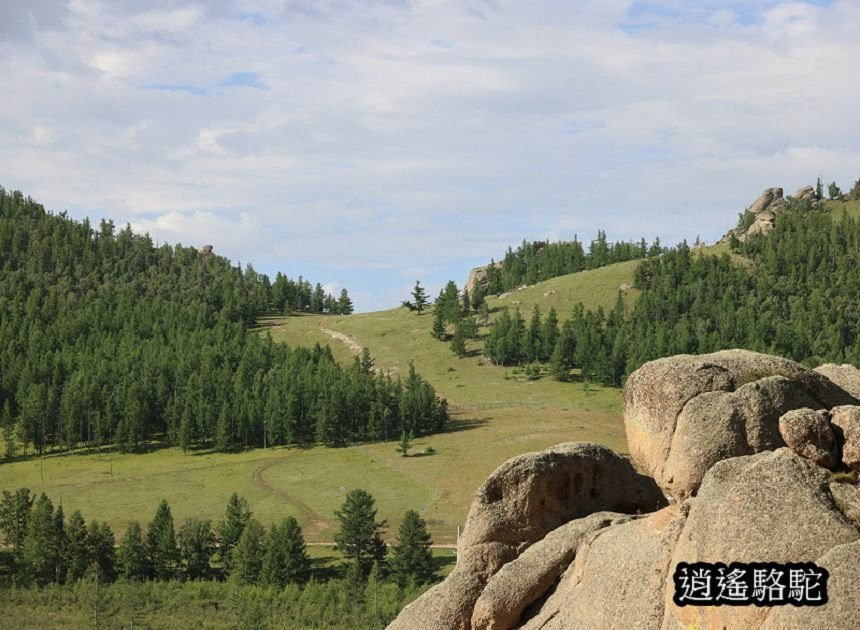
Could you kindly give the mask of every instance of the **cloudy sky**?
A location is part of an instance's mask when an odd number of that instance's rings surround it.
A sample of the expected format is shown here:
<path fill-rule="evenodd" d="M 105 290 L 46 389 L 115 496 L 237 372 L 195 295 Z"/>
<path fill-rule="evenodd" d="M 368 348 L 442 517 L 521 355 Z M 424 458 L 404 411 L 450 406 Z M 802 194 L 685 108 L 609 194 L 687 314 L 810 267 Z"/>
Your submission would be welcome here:
<path fill-rule="evenodd" d="M 53 210 L 96 219 L 108 217 L 170 243 L 214 244 L 217 252 L 266 272 L 308 277 L 336 290 L 347 286 L 360 311 L 396 306 L 418 278 L 435 293 L 448 278 L 462 283 L 470 269 L 525 239 L 591 238 L 600 227 L 613 239 L 661 236 L 664 241 L 718 238 L 764 187 L 779 185 L 789 194 L 819 176 L 848 188 L 860 175 L 860 2 L 560 0 L 209 0 L 197 2 L 112 0 L 0 0 L 0 186 L 22 190 Z"/>

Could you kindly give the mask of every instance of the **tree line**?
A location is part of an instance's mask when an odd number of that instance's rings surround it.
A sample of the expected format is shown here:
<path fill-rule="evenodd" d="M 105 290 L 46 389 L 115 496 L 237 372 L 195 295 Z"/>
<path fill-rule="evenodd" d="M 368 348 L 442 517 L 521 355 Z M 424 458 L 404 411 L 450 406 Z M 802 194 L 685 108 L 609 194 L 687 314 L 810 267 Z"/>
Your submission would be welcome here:
<path fill-rule="evenodd" d="M 579 379 L 617 387 L 627 375 L 649 360 L 681 353 L 701 354 L 736 347 L 784 356 L 813 366 L 827 362 L 860 364 L 860 273 L 860 222 L 845 214 L 837 219 L 802 202 L 791 202 L 788 211 L 777 216 L 774 229 L 769 235 L 757 234 L 730 243 L 733 254 L 743 256 L 750 264 L 740 264 L 729 255 L 712 255 L 691 249 L 685 242 L 641 263 L 635 270 L 634 285 L 641 293 L 629 307 L 620 292 L 612 309 L 585 310 L 579 303 L 560 325 L 554 309 L 544 316 L 535 305 L 528 323 L 520 311 L 501 310 L 484 341 L 484 355 L 497 365 L 525 365 L 548 364 L 551 375 L 560 380 Z"/>
<path fill-rule="evenodd" d="M 246 500 L 234 493 L 228 501 L 223 520 L 213 525 L 212 520 L 190 517 L 176 530 L 169 503 L 163 499 L 145 530 L 138 521 L 130 521 L 118 545 L 109 524 L 92 519 L 88 525 L 78 509 L 67 519 L 61 504 L 55 509 L 48 495 L 33 496 L 26 487 L 13 492 L 4 490 L 0 504 L 0 527 L 9 548 L 2 552 L 0 580 L 8 585 L 74 584 L 90 576 L 105 584 L 119 578 L 132 581 L 233 579 L 237 584 L 282 588 L 289 584 L 304 584 L 311 578 L 311 562 L 301 527 L 294 517 L 287 517 L 266 530 L 252 515 Z M 436 579 L 430 549 L 432 542 L 424 521 L 414 509 L 406 512 L 390 555 L 380 533 L 387 523 L 377 521 L 374 497 L 362 489 L 351 489 L 336 516 L 341 526 L 334 540 L 344 559 L 342 568 L 350 587 L 361 590 L 368 579 L 390 579 L 402 587 L 426 584 Z"/>
<path fill-rule="evenodd" d="M 575 234 L 573 241 L 560 241 L 556 242 L 542 241 L 524 242 L 515 250 L 508 248 L 503 259 L 498 262 L 492 261 L 486 269 L 486 292 L 496 295 L 512 290 L 525 284 L 530 285 L 555 277 L 636 259 L 653 258 L 665 251 L 658 237 L 649 247 L 644 238 L 639 241 L 619 241 L 612 243 L 607 240 L 605 231 L 599 230 L 596 238 L 589 243 L 588 252 Z"/>
<path fill-rule="evenodd" d="M 277 276 L 274 285 L 248 265 L 244 270 L 223 258 L 186 247 L 154 246 L 148 235 L 135 235 L 128 226 L 115 235 L 112 222 L 102 221 L 98 229 L 45 210 L 30 198 L 0 188 L 0 423 L 9 458 L 20 448 L 39 450 L 113 444 L 131 452 L 159 439 L 186 449 L 200 445 L 222 450 L 265 445 L 322 443 L 330 446 L 396 437 L 405 429 L 418 436 L 443 429 L 447 420 L 447 405 L 412 368 L 401 379 L 375 372 L 368 353 L 349 367 L 338 366 L 327 348 L 289 348 L 251 330 L 260 316 L 275 309 L 300 308 L 308 301 L 315 309 L 315 288 L 307 297 L 308 284 Z"/>

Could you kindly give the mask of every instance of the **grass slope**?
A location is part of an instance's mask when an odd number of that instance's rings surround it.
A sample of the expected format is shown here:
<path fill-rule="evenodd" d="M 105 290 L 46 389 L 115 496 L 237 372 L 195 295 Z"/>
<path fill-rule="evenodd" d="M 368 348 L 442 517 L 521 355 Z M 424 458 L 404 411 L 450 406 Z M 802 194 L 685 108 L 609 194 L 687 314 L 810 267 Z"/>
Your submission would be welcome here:
<path fill-rule="evenodd" d="M 256 517 L 266 526 L 290 514 L 299 520 L 309 541 L 330 542 L 338 527 L 334 514 L 351 488 L 364 487 L 376 497 L 379 518 L 388 520 L 387 538 L 393 541 L 405 510 L 420 509 L 437 544 L 455 543 L 457 526 L 463 524 L 474 491 L 496 467 L 512 456 L 568 441 L 597 441 L 623 453 L 627 451 L 622 422 L 620 389 L 559 383 L 546 377 L 530 382 L 515 369 L 485 365 L 480 355 L 482 340 L 470 342 L 471 356 L 458 360 L 447 345 L 430 337 L 432 314 L 394 310 L 343 317 L 311 315 L 271 318 L 261 324 L 277 340 L 296 345 L 329 344 L 337 359 L 347 363 L 363 345 L 370 348 L 378 367 L 403 374 L 412 359 L 420 373 L 451 401 L 453 430 L 416 441 L 414 454 L 431 445 L 437 454 L 404 458 L 395 451 L 397 435 L 390 442 L 339 449 L 314 448 L 306 450 L 278 448 L 226 455 L 201 450 L 184 456 L 180 449 L 166 448 L 147 454 L 74 454 L 0 464 L 0 489 L 30 488 L 33 492 L 46 492 L 57 504 L 61 499 L 67 515 L 79 508 L 87 519 L 107 520 L 119 536 L 132 519 L 148 524 L 162 496 L 170 502 L 177 527 L 190 515 L 220 520 L 230 494 L 236 491 L 247 498 Z M 634 263 L 623 264 L 555 279 L 512 294 L 526 313 L 536 301 L 546 311 L 552 303 L 564 319 L 575 302 L 611 307 L 620 284 L 631 281 Z M 550 290 L 551 302 L 538 302 Z"/>
<path fill-rule="evenodd" d="M 825 202 L 825 208 L 832 214 L 835 219 L 839 220 L 844 212 L 855 219 L 860 219 L 860 200 L 849 200 L 841 201 L 829 200 Z"/>
<path fill-rule="evenodd" d="M 565 441 L 597 441 L 619 451 L 627 451 L 622 423 L 617 413 L 578 410 L 511 408 L 454 414 L 453 431 L 415 441 L 414 454 L 432 445 L 436 455 L 402 457 L 395 451 L 396 441 L 338 449 L 260 449 L 234 454 L 203 452 L 184 455 L 180 449 L 166 448 L 147 454 L 64 455 L 0 464 L 0 490 L 27 487 L 37 493 L 46 492 L 57 505 L 61 499 L 66 515 L 79 508 L 86 519 L 107 520 L 119 537 L 131 519 L 149 523 L 161 498 L 169 501 L 177 527 L 190 516 L 221 520 L 229 496 L 235 491 L 247 498 L 256 518 L 267 526 L 291 514 L 299 520 L 310 542 L 331 541 L 338 526 L 333 512 L 341 506 L 347 492 L 356 486 L 369 490 L 376 499 L 380 519 L 388 519 L 387 540 L 394 540 L 402 516 L 409 508 L 422 511 L 437 544 L 455 543 L 457 525 L 463 524 L 473 492 L 496 467 L 512 456 L 541 449 Z"/>

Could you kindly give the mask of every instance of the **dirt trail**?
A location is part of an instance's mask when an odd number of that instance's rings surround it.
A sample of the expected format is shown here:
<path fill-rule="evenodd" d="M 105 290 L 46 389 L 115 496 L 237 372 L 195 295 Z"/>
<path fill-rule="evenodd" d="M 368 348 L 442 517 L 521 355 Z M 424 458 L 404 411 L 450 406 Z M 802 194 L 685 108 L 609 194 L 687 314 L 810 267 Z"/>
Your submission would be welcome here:
<path fill-rule="evenodd" d="M 283 490 L 275 487 L 263 477 L 263 473 L 276 464 L 284 461 L 286 457 L 281 457 L 268 460 L 253 470 L 252 477 L 254 483 L 270 494 L 284 500 L 297 508 L 305 520 L 310 523 L 314 531 L 318 532 L 332 527 L 330 523 L 321 518 L 315 511 L 306 504 Z"/>
<path fill-rule="evenodd" d="M 327 328 L 323 326 L 322 321 L 320 324 L 320 329 L 322 332 L 346 345 L 350 350 L 356 354 L 360 354 L 362 352 L 363 348 L 355 339 L 347 335 Z"/>

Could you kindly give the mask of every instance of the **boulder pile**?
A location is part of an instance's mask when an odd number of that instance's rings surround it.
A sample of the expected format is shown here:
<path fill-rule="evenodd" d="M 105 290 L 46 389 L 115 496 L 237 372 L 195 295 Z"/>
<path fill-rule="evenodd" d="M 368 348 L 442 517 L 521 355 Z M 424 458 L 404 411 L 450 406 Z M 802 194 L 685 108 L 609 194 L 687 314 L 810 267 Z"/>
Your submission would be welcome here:
<path fill-rule="evenodd" d="M 851 384 L 859 382 L 860 370 L 851 366 L 813 370 L 781 358 L 738 350 L 699 356 L 677 356 L 648 363 L 630 376 L 624 389 L 624 418 L 633 464 L 603 446 L 586 443 L 565 444 L 508 460 L 476 492 L 459 545 L 457 567 L 446 579 L 403 610 L 389 628 L 400 630 L 478 630 L 592 628 L 860 628 L 860 489 L 855 471 L 860 470 L 860 401 Z M 673 576 L 680 563 L 814 563 L 829 570 L 828 603 L 822 606 L 677 606 Z"/>
<path fill-rule="evenodd" d="M 752 215 L 752 223 L 744 227 L 740 226 L 731 230 L 719 242 L 728 242 L 733 236 L 742 241 L 749 235 L 760 233 L 765 234 L 769 233 L 773 228 L 776 216 L 787 209 L 788 205 L 783 195 L 783 189 L 778 187 L 766 188 L 759 197 L 747 208 L 746 212 Z M 796 201 L 807 202 L 814 204 L 819 203 L 815 196 L 815 192 L 812 186 L 804 186 L 797 191 L 793 197 Z"/>

